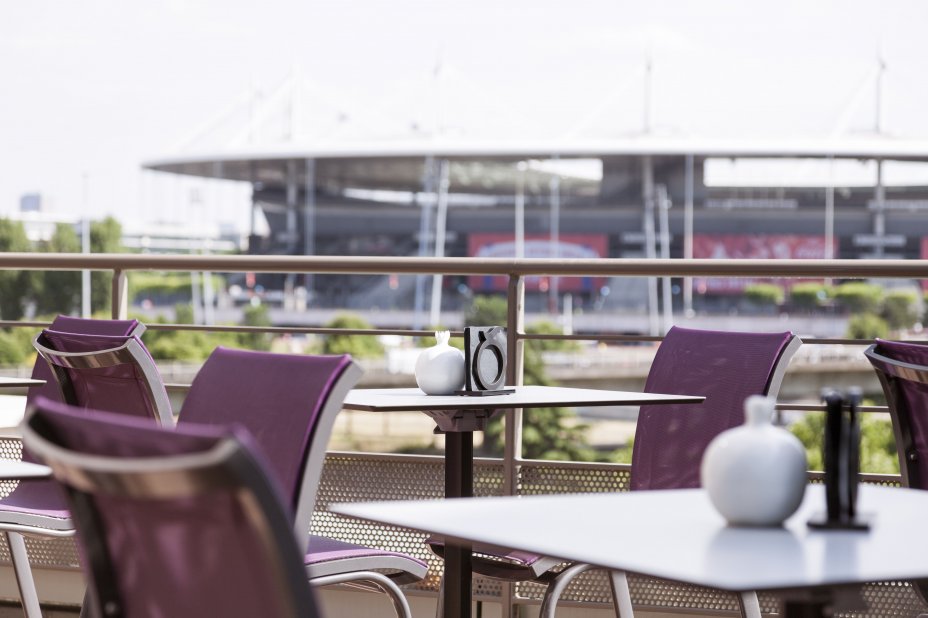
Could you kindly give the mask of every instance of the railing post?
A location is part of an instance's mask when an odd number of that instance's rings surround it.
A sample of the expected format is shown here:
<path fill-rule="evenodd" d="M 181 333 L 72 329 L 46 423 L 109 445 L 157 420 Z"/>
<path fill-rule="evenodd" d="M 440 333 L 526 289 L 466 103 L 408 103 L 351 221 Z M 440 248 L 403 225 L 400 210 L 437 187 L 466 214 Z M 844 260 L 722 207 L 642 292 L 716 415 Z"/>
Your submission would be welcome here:
<path fill-rule="evenodd" d="M 524 348 L 524 278 L 520 274 L 510 273 L 507 294 L 507 374 L 506 385 L 521 385 L 523 381 Z M 519 463 L 522 456 L 522 409 L 512 409 L 505 412 L 505 433 L 503 467 L 503 495 L 516 495 L 518 487 Z M 512 618 L 514 609 L 514 584 L 504 581 L 501 587 L 501 615 L 507 618 Z"/>
<path fill-rule="evenodd" d="M 510 274 L 507 296 L 507 385 L 521 385 L 523 381 L 524 341 L 524 278 L 517 274 Z M 514 494 L 516 487 L 517 463 L 521 459 L 522 425 L 522 409 L 517 409 L 506 412 L 504 463 L 505 470 L 504 489 L 505 494 Z"/>
<path fill-rule="evenodd" d="M 128 309 L 128 283 L 126 273 L 120 269 L 113 270 L 112 286 L 111 307 L 111 315 L 112 319 L 127 319 Z"/>

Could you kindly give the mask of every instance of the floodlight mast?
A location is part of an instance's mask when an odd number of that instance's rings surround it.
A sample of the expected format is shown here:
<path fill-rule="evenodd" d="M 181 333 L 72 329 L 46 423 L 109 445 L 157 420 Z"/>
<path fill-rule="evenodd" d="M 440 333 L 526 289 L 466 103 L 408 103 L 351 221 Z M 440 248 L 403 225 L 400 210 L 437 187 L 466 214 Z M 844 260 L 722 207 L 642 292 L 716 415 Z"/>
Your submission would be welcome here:
<path fill-rule="evenodd" d="M 83 254 L 87 254 L 91 253 L 90 242 L 89 190 L 89 173 L 85 171 L 83 174 L 83 194 L 82 205 L 83 215 L 81 223 L 81 250 Z M 92 314 L 90 270 L 82 269 L 81 288 L 81 314 L 83 318 L 90 318 Z"/>

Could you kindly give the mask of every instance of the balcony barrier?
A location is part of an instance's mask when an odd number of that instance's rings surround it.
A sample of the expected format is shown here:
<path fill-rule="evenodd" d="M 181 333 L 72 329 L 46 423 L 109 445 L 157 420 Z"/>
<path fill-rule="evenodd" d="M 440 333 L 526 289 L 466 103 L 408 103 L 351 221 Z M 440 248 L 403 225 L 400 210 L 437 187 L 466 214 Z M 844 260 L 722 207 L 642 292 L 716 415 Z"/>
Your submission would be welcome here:
<path fill-rule="evenodd" d="M 430 275 L 470 275 L 507 277 L 508 384 L 522 384 L 525 341 L 539 340 L 592 340 L 606 342 L 657 342 L 662 338 L 606 332 L 577 335 L 526 334 L 525 329 L 525 278 L 532 276 L 670 277 L 766 277 L 814 279 L 897 278 L 928 279 L 928 262 L 895 260 L 638 260 L 616 259 L 582 260 L 522 260 L 455 258 L 321 257 L 28 254 L 0 253 L 0 270 L 100 270 L 112 272 L 113 287 L 111 313 L 114 318 L 125 318 L 128 311 L 127 273 L 134 271 L 176 271 L 237 273 L 260 272 L 307 274 Z M 329 513 L 326 506 L 336 502 L 394 499 L 439 498 L 442 494 L 442 458 L 434 456 L 333 452 L 327 456 L 312 530 L 335 537 L 404 552 L 429 560 L 432 568 L 424 581 L 409 587 L 410 594 L 435 594 L 442 566 L 422 544 L 423 535 L 407 530 L 350 521 Z M 473 482 L 477 495 L 520 495 L 590 491 L 627 491 L 630 466 L 621 464 L 540 461 L 523 459 L 521 445 L 522 414 L 516 410 L 506 412 L 504 456 L 500 459 L 478 459 Z M 638 576 L 631 581 L 633 599 L 640 609 L 730 614 L 738 609 L 735 597 L 716 591 Z M 256 327 L 209 325 L 149 324 L 150 329 L 194 330 L 216 332 L 428 336 L 432 331 L 412 329 L 333 329 L 321 327 Z M 900 582 L 868 585 L 864 592 L 873 607 L 870 615 L 913 615 L 926 610 L 908 585 Z M 34 567 L 54 569 L 78 569 L 73 541 L 27 539 Z M 510 604 L 538 602 L 542 591 L 535 585 L 510 585 L 477 577 L 474 586 L 475 597 Z M 594 572 L 581 577 L 565 593 L 565 603 L 596 607 L 610 601 L 608 580 Z M 863 348 L 871 340 L 803 337 L 804 346 L 839 344 Z M 19 457 L 22 450 L 17 440 L 0 438 L 0 456 Z M 899 476 L 861 475 L 864 483 L 899 484 Z M 46 323 L 31 321 L 0 321 L 0 327 L 42 328 Z M 823 409 L 818 405 L 779 404 L 777 409 L 803 412 Z M 762 594 L 764 613 L 775 611 L 776 599 Z M 886 412 L 885 407 L 867 406 L 863 412 Z M 14 485 L 0 482 L 0 491 L 8 492 Z M 9 559 L 4 548 L 0 548 L 0 561 Z M 821 475 L 809 473 L 814 483 Z"/>

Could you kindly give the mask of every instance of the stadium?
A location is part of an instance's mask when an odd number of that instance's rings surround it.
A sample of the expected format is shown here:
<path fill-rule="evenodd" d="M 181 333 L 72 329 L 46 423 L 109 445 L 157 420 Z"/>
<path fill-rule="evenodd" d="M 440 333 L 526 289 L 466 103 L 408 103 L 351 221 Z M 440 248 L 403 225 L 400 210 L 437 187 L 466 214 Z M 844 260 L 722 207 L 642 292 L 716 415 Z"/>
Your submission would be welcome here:
<path fill-rule="evenodd" d="M 305 130 L 293 113 L 299 82 L 294 81 L 268 100 L 276 102 L 243 126 L 248 137 L 205 148 L 194 139 L 180 153 L 150 160 L 143 167 L 153 171 L 250 183 L 252 190 L 252 222 L 265 219 L 270 233 L 261 235 L 253 224 L 248 250 L 255 254 L 331 255 L 547 257 L 798 258 L 928 258 L 928 141 L 897 139 L 876 131 L 802 139 L 706 139 L 645 131 L 640 134 L 598 138 L 577 136 L 547 140 L 493 139 L 427 134 L 381 139 L 326 137 Z M 315 306 L 420 310 L 426 303 L 428 281 L 310 276 L 295 282 L 292 277 L 257 280 L 266 289 L 305 288 Z M 589 279 L 527 282 L 528 310 L 560 311 L 566 294 L 574 308 L 641 307 L 657 303 L 645 282 L 606 282 Z M 674 309 L 688 312 L 701 307 L 724 307 L 748 283 L 747 279 L 684 281 L 670 287 Z M 501 281 L 493 278 L 445 278 L 431 304 L 452 311 L 473 294 L 500 292 Z"/>

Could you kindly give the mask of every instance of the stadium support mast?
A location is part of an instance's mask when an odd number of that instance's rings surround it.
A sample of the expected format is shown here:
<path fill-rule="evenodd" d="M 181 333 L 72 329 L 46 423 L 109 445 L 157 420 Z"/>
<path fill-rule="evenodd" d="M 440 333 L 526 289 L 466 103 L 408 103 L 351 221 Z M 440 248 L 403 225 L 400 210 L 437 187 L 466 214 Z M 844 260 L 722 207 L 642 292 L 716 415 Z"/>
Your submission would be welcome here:
<path fill-rule="evenodd" d="M 450 162 L 445 158 L 440 164 L 437 201 L 435 248 L 435 258 L 441 258 L 445 256 L 445 242 L 447 222 L 448 194 L 450 183 Z M 434 273 L 432 281 L 430 312 L 430 326 L 436 327 L 441 324 L 440 318 L 441 310 L 443 275 Z"/>

